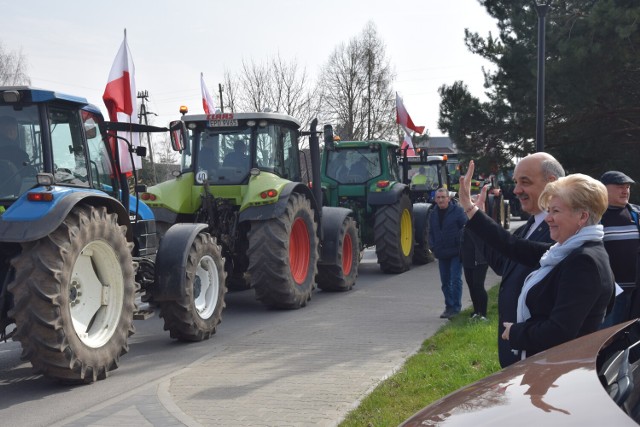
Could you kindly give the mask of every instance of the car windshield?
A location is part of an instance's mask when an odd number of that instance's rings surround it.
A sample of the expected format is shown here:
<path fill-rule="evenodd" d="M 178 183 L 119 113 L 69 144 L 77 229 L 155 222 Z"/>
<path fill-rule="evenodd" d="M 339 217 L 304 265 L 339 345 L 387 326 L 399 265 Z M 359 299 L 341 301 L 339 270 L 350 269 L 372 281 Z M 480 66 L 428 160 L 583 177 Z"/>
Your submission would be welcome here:
<path fill-rule="evenodd" d="M 356 148 L 340 149 L 333 151 L 329 151 L 327 161 L 327 169 L 326 173 L 327 177 L 331 178 L 341 183 L 358 184 L 367 182 L 368 180 L 381 174 L 380 151 L 371 151 L 368 146 L 362 148 Z"/>

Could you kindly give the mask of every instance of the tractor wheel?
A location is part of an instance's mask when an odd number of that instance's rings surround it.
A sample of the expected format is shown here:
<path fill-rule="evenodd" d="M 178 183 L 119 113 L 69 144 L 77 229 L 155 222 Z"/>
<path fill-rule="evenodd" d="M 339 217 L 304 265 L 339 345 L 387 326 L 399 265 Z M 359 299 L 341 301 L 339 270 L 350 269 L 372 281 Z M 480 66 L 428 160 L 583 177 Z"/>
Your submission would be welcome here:
<path fill-rule="evenodd" d="M 413 264 L 418 265 L 423 265 L 435 261 L 435 258 L 433 254 L 428 245 L 428 220 L 423 224 L 422 235 L 422 243 L 415 245 L 413 257 Z"/>
<path fill-rule="evenodd" d="M 412 215 L 413 206 L 408 195 L 403 194 L 395 204 L 381 206 L 377 211 L 375 217 L 374 236 L 376 248 L 376 253 L 378 261 L 383 272 L 388 273 L 401 273 L 409 269 L 412 261 L 414 248 L 414 237 Z"/>
<path fill-rule="evenodd" d="M 14 338 L 22 343 L 22 358 L 31 362 L 36 372 L 68 383 L 88 383 L 106 378 L 109 371 L 117 368 L 120 356 L 128 351 L 127 339 L 133 332 L 133 315 L 135 300 L 134 268 L 131 253 L 133 245 L 125 239 L 126 227 L 118 225 L 117 216 L 107 212 L 106 207 L 80 206 L 74 208 L 58 228 L 46 237 L 23 246 L 23 252 L 11 262 L 16 274 L 15 280 L 8 287 L 14 298 L 14 306 L 9 314 L 15 321 L 17 328 Z"/>
<path fill-rule="evenodd" d="M 290 196 L 284 213 L 278 218 L 252 222 L 249 234 L 249 272 L 252 286 L 255 290 L 256 298 L 268 307 L 282 309 L 296 309 L 305 306 L 315 287 L 315 279 L 319 254 L 318 249 L 317 224 L 310 202 L 301 194 L 294 193 Z"/>
<path fill-rule="evenodd" d="M 325 291 L 349 291 L 353 286 L 357 278 L 360 253 L 357 224 L 353 218 L 347 217 L 344 222 L 338 237 L 339 244 L 337 256 L 337 263 L 333 265 L 323 264 L 319 265 L 318 270 L 318 287 Z"/>
<path fill-rule="evenodd" d="M 169 331 L 171 337 L 182 341 L 202 341 L 211 337 L 216 331 L 217 326 L 221 321 L 223 308 L 225 307 L 224 297 L 226 293 L 225 280 L 224 260 L 221 254 L 221 248 L 217 244 L 216 239 L 207 233 L 199 233 L 189 249 L 185 274 L 183 278 L 181 287 L 184 291 L 183 296 L 175 300 L 158 302 L 160 310 L 160 315 L 164 320 L 164 329 Z"/>

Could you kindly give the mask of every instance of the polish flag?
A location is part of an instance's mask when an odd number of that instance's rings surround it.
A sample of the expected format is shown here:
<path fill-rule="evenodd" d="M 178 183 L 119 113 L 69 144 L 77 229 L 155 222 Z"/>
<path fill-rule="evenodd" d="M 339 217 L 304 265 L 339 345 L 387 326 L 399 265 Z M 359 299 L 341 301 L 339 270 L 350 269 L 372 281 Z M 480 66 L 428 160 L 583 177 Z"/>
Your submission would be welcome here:
<path fill-rule="evenodd" d="M 109 74 L 108 81 L 103 96 L 103 100 L 108 111 L 110 121 L 126 123 L 133 123 L 138 124 L 137 95 L 135 84 L 135 68 L 127 42 L 125 29 L 125 37 L 119 49 Z M 121 172 L 132 172 L 131 158 L 127 144 L 120 139 L 117 139 L 120 156 L 120 166 Z M 118 136 L 124 138 L 130 142 L 134 147 L 139 145 L 139 134 L 130 132 L 118 132 Z M 139 156 L 134 156 L 136 170 L 141 168 L 141 160 Z"/>
<path fill-rule="evenodd" d="M 406 128 L 403 127 L 404 133 L 405 133 L 405 137 L 402 143 L 402 147 L 401 147 L 404 151 L 405 147 L 408 147 L 407 152 L 407 156 L 414 156 L 416 155 L 413 144 L 412 143 L 412 139 L 409 133 Z"/>
<path fill-rule="evenodd" d="M 396 93 L 396 123 L 400 124 L 406 129 L 410 129 L 419 134 L 423 133 L 425 126 L 416 126 L 413 122 L 406 109 L 404 105 L 401 97 Z"/>
<path fill-rule="evenodd" d="M 203 77 L 203 73 L 201 72 L 201 79 L 202 102 L 205 114 L 210 115 L 215 113 L 215 104 L 207 88 Z"/>

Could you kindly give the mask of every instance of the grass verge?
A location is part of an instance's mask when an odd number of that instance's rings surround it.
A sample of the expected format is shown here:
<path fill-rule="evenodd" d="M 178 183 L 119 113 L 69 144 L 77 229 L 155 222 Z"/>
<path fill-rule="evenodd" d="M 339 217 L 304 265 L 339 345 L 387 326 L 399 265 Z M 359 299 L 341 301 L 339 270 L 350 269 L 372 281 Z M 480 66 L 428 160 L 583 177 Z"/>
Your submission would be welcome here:
<path fill-rule="evenodd" d="M 436 400 L 462 387 L 499 370 L 496 341 L 497 329 L 497 299 L 498 285 L 489 290 L 488 321 L 473 321 L 469 319 L 471 313 L 470 309 L 464 311 L 444 325 L 434 336 L 426 340 L 417 354 L 409 358 L 400 370 L 384 381 L 351 412 L 339 426 L 344 427 L 377 427 L 396 426 L 423 407 Z"/>

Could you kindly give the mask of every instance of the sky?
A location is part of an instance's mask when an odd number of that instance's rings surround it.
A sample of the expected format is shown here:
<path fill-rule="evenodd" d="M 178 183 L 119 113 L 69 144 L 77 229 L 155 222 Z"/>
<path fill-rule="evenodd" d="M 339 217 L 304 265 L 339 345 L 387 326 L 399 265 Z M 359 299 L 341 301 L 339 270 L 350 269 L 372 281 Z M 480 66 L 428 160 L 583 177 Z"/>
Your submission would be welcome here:
<path fill-rule="evenodd" d="M 4 18 L 0 30 L 0 41 L 6 51 L 21 52 L 26 59 L 32 86 L 85 97 L 107 115 L 102 96 L 113 61 L 126 33 L 135 68 L 136 89 L 149 94 L 148 110 L 158 115 L 149 120 L 162 127 L 179 116 L 179 106 L 187 105 L 191 113 L 203 113 L 200 85 L 201 71 L 210 92 L 218 104 L 218 84 L 223 82 L 224 72 L 239 73 L 243 62 L 265 63 L 278 55 L 286 62 L 296 62 L 314 81 L 334 50 L 340 45 L 360 35 L 369 20 L 375 24 L 379 37 L 386 46 L 386 55 L 396 75 L 392 88 L 401 95 L 414 124 L 426 126 L 431 136 L 444 135 L 437 127 L 440 99 L 437 88 L 460 80 L 464 81 L 473 95 L 484 101 L 482 66 L 492 68 L 489 62 L 469 52 L 464 43 L 465 28 L 484 36 L 497 33 L 495 22 L 477 0 L 324 0 L 316 2 L 289 0 L 193 0 L 172 1 L 160 0 L 110 0 L 97 2 L 34 0 L 0 0 L 0 9 Z"/>

